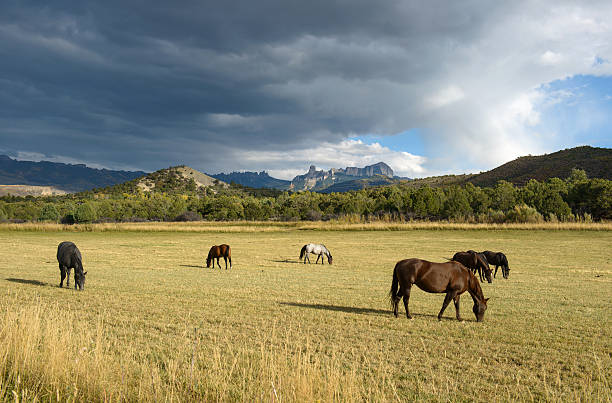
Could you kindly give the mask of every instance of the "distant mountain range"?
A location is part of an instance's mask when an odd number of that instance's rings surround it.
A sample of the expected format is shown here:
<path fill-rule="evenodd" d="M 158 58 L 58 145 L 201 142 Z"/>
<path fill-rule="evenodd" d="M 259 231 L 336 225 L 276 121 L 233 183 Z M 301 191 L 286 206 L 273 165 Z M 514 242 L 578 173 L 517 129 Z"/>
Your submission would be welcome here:
<path fill-rule="evenodd" d="M 37 162 L 16 160 L 4 155 L 0 155 L 0 184 L 7 185 L 51 186 L 57 189 L 70 192 L 80 191 L 109 186 L 125 182 L 143 176 L 147 172 L 137 171 L 120 171 L 90 168 L 82 164 L 68 164 L 45 161 Z"/>
<path fill-rule="evenodd" d="M 266 188 L 284 190 L 289 190 L 291 183 L 291 181 L 274 178 L 264 171 L 260 172 L 248 172 L 234 172 L 227 174 L 223 173 L 215 174 L 211 174 L 210 176 L 226 183 L 234 183 L 253 188 Z"/>
<path fill-rule="evenodd" d="M 367 183 L 374 183 L 370 181 L 355 182 L 352 186 L 348 184 L 362 179 L 376 177 L 393 178 L 393 171 L 388 165 L 383 162 L 361 168 L 355 167 L 337 168 L 333 168 L 327 171 L 323 170 L 317 170 L 315 166 L 311 165 L 309 170 L 306 174 L 296 176 L 290 181 L 273 178 L 266 171 L 258 172 L 233 172 L 229 174 L 222 173 L 209 175 L 227 183 L 235 182 L 234 183 L 253 188 L 268 188 L 297 191 L 301 190 L 322 191 L 327 192 L 329 188 L 338 189 L 346 189 L 350 190 L 368 187 Z M 333 187 L 346 182 L 347 186 Z M 334 191 L 347 191 L 345 190 L 331 190 Z M 388 181 L 384 181 L 379 183 L 388 183 Z"/>
<path fill-rule="evenodd" d="M 291 182 L 289 189 L 295 191 L 303 190 L 322 191 L 334 185 L 344 182 L 353 181 L 356 179 L 372 177 L 376 175 L 384 177 L 393 178 L 393 171 L 388 165 L 383 162 L 361 168 L 353 167 L 347 167 L 343 169 L 333 168 L 327 171 L 321 170 L 318 171 L 314 165 L 310 166 L 309 170 L 306 174 L 296 176 Z"/>
<path fill-rule="evenodd" d="M 39 195 L 78 191 L 114 186 L 120 186 L 128 191 L 140 189 L 145 191 L 153 189 L 170 192 L 179 191 L 172 186 L 182 188 L 218 186 L 225 187 L 232 182 L 252 188 L 265 188 L 296 191 L 307 190 L 328 193 L 362 189 L 369 187 L 395 184 L 400 182 L 410 186 L 431 186 L 462 185 L 469 182 L 479 186 L 493 186 L 501 179 L 521 186 L 531 179 L 544 181 L 552 177 L 567 178 L 573 168 L 584 169 L 590 178 L 604 178 L 612 181 L 612 149 L 583 146 L 544 155 L 520 157 L 489 171 L 478 174 L 449 175 L 411 180 L 395 177 L 392 169 L 383 162 L 361 168 L 353 167 L 318 171 L 313 164 L 306 174 L 297 176 L 291 181 L 273 178 L 266 172 L 234 172 L 226 174 L 207 175 L 186 166 L 174 167 L 148 174 L 141 171 L 118 171 L 89 168 L 81 164 L 67 164 L 47 162 L 18 161 L 6 156 L 0 156 L 0 185 L 9 185 L 0 187 L 0 196 L 7 193 L 18 195 Z"/>

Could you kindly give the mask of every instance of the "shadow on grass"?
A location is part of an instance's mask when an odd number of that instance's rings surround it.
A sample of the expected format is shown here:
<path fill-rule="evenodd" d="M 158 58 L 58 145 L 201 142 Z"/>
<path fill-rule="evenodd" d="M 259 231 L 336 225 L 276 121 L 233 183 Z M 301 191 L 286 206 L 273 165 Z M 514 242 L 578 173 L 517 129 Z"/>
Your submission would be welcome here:
<path fill-rule="evenodd" d="M 310 304 L 291 302 L 279 302 L 280 305 L 291 306 L 305 308 L 316 309 L 349 313 L 354 313 L 366 315 L 383 315 L 393 317 L 393 312 L 389 309 L 386 310 L 382 309 L 365 308 L 341 306 L 321 304 Z M 411 313 L 413 317 L 428 317 L 437 319 L 437 315 L 429 314 L 420 314 L 412 312 Z M 455 317 L 442 317 L 443 320 L 457 321 Z M 405 313 L 400 312 L 399 318 L 405 318 Z M 466 322 L 465 318 L 462 319 Z"/>
<path fill-rule="evenodd" d="M 21 279 L 15 278 L 6 278 L 5 280 L 16 283 L 25 284 L 35 285 L 40 286 L 46 286 L 49 284 L 47 283 L 36 280 Z"/>
<path fill-rule="evenodd" d="M 283 259 L 285 260 L 270 260 L 270 261 L 278 263 L 287 263 L 298 264 L 303 262 L 287 259 Z"/>
<path fill-rule="evenodd" d="M 193 265 L 178 265 L 182 267 L 195 268 L 206 268 L 205 266 Z"/>

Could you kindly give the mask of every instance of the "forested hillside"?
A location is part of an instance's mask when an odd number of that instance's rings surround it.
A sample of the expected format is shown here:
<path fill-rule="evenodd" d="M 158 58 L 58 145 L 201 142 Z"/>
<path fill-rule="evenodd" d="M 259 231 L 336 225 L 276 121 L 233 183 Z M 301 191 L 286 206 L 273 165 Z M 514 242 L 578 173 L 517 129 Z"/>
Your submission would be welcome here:
<path fill-rule="evenodd" d="M 531 179 L 542 181 L 555 177 L 564 179 L 568 177 L 573 169 L 583 169 L 590 178 L 601 178 L 612 180 L 612 149 L 583 146 L 538 156 L 526 156 L 518 158 L 489 171 L 471 177 L 466 181 L 481 186 L 492 186 L 500 180 L 505 180 L 514 184 L 523 185 Z"/>

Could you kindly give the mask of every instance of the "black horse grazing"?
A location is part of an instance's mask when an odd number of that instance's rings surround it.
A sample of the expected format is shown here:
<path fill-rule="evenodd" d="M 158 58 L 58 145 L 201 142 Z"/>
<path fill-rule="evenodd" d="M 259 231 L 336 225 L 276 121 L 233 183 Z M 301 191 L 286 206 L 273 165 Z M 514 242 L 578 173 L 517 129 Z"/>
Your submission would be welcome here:
<path fill-rule="evenodd" d="M 492 271 L 489 266 L 485 257 L 480 255 L 474 251 L 471 250 L 466 252 L 457 252 L 451 260 L 456 261 L 462 264 L 474 273 L 478 272 L 481 283 L 483 280 L 483 273 L 488 283 L 492 283 L 492 276 L 491 278 Z"/>
<path fill-rule="evenodd" d="M 495 270 L 494 277 L 495 277 L 499 267 L 501 266 L 502 270 L 503 278 L 508 280 L 509 275 L 509 271 L 510 271 L 507 258 L 504 253 L 500 252 L 485 251 L 481 253 L 485 256 L 485 257 L 489 264 L 495 265 Z"/>
<path fill-rule="evenodd" d="M 230 265 L 230 270 L 232 266 L 231 255 L 231 250 L 230 246 L 226 244 L 221 245 L 215 245 L 210 248 L 206 261 L 207 268 L 211 268 L 210 267 L 212 261 L 212 268 L 214 269 L 215 264 L 214 259 L 218 260 L 217 261 L 217 265 L 221 268 L 219 262 L 219 258 L 224 257 L 226 271 L 227 269 L 228 258 Z"/>
<path fill-rule="evenodd" d="M 79 250 L 73 242 L 65 241 L 58 244 L 57 257 L 61 274 L 61 279 L 59 287 L 63 287 L 63 282 L 66 278 L 66 285 L 69 289 L 70 270 L 74 267 L 74 273 L 75 289 L 83 290 L 85 285 L 85 277 L 88 272 L 83 272 L 82 258 Z"/>
<path fill-rule="evenodd" d="M 391 289 L 389 294 L 394 315 L 398 318 L 398 303 L 403 296 L 407 319 L 411 319 L 408 304 L 410 296 L 411 286 L 415 284 L 424 291 L 431 293 L 446 293 L 442 307 L 438 315 L 438 320 L 441 320 L 444 311 L 452 299 L 456 309 L 456 318 L 461 321 L 459 305 L 461 293 L 468 291 L 474 301 L 473 310 L 478 322 L 483 321 L 488 299 L 484 298 L 480 284 L 475 275 L 458 262 L 451 261 L 443 263 L 436 263 L 414 258 L 400 261 L 395 265 Z"/>

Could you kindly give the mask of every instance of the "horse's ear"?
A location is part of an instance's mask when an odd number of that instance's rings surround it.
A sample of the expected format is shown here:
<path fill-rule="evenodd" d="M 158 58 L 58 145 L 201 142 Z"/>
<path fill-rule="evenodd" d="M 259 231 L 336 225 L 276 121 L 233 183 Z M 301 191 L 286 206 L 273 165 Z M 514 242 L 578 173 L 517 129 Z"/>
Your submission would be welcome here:
<path fill-rule="evenodd" d="M 489 301 L 488 300 L 491 298 L 486 298 L 484 299 L 485 303 Z"/>
<path fill-rule="evenodd" d="M 87 272 L 84 272 L 83 275 L 87 275 Z"/>

